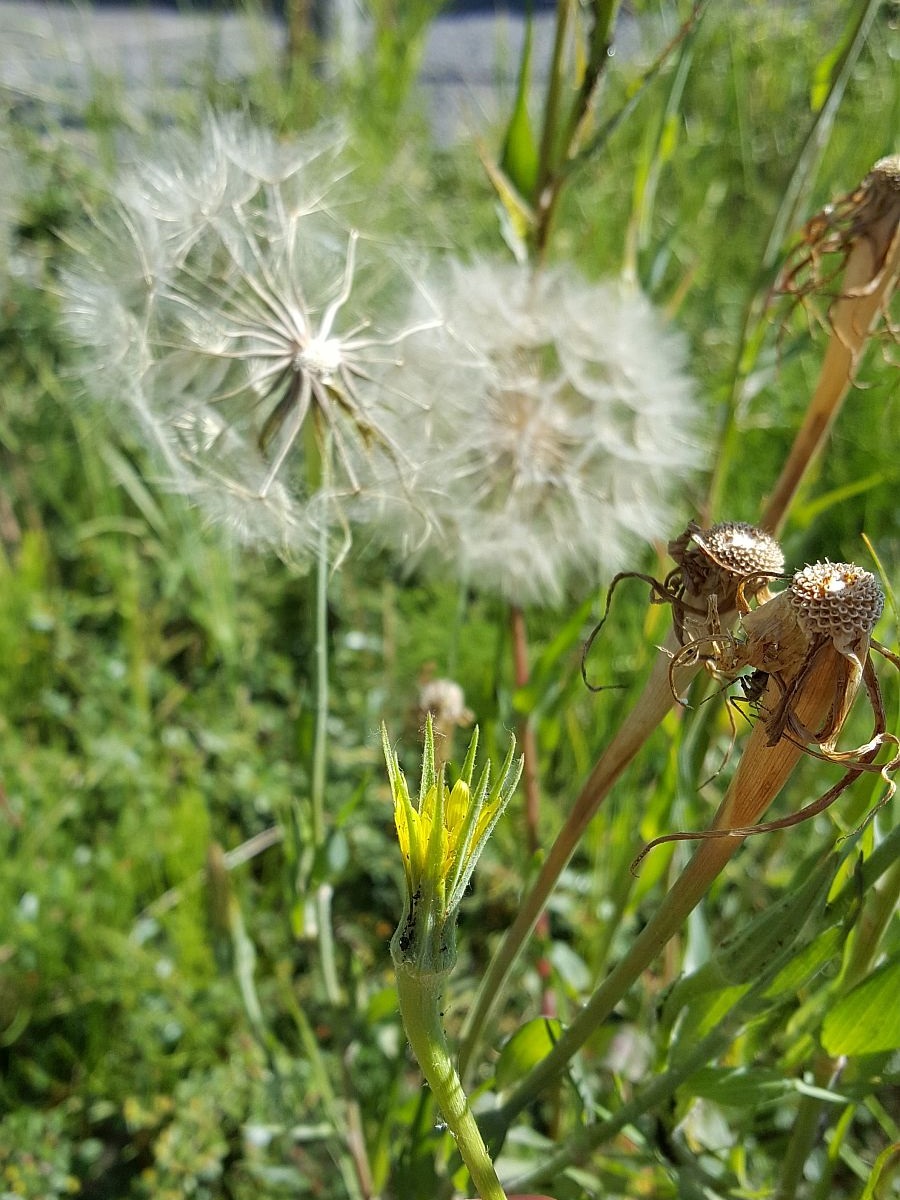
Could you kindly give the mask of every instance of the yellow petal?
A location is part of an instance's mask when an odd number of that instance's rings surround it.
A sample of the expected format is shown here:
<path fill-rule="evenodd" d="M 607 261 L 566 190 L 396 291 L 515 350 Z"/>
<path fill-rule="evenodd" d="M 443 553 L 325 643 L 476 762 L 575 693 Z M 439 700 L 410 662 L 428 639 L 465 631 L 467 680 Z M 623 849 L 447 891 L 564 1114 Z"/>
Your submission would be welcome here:
<path fill-rule="evenodd" d="M 458 837 L 469 811 L 470 803 L 470 789 L 464 780 L 458 780 L 455 784 L 446 801 L 444 823 L 452 838 Z"/>

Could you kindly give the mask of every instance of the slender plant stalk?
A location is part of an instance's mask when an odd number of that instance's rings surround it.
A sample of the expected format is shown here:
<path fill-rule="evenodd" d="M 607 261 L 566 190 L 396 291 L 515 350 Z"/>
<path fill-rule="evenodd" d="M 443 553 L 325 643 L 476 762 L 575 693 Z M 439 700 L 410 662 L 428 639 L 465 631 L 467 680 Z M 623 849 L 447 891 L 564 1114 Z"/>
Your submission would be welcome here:
<path fill-rule="evenodd" d="M 534 255 L 538 265 L 544 261 L 548 249 L 555 211 L 568 175 L 566 165 L 576 154 L 583 124 L 591 110 L 599 82 L 608 60 L 609 35 L 620 0 L 595 0 L 591 7 L 594 22 L 581 84 L 568 113 L 564 113 L 562 104 L 566 67 L 566 43 L 573 7 L 571 0 L 558 0 L 554 42 L 545 101 L 536 186 L 531 201 L 535 215 L 533 238 Z"/>
<path fill-rule="evenodd" d="M 666 895 L 656 913 L 634 941 L 628 953 L 597 990 L 547 1056 L 516 1087 L 497 1115 L 506 1126 L 549 1084 L 563 1072 L 574 1055 L 605 1019 L 682 925 L 744 841 L 742 834 L 702 840 L 696 853 Z M 783 737 L 773 746 L 767 745 L 769 734 L 764 722 L 756 723 L 740 763 L 713 823 L 714 829 L 745 828 L 756 821 L 784 785 L 804 751 L 800 746 Z M 796 697 L 795 714 L 805 728 L 816 728 L 828 711 L 840 671 L 836 655 L 828 654 L 817 664 L 815 682 Z M 773 681 L 767 702 L 776 706 L 780 695 Z"/>
<path fill-rule="evenodd" d="M 533 723 L 526 715 L 520 720 L 517 738 L 525 760 L 523 775 L 525 803 L 526 833 L 529 853 L 534 854 L 540 846 L 539 820 L 540 812 L 540 787 L 539 783 L 536 740 Z M 514 605 L 510 607 L 510 627 L 512 639 L 515 685 L 518 690 L 528 684 L 530 675 L 525 617 L 521 608 Z"/>
<path fill-rule="evenodd" d="M 524 759 L 523 779 L 525 798 L 525 819 L 529 856 L 533 857 L 540 848 L 540 786 L 538 770 L 538 750 L 533 718 L 529 713 L 520 718 L 517 735 Z M 515 683 L 517 688 L 525 687 L 529 681 L 530 671 L 528 660 L 527 634 L 524 613 L 518 606 L 510 606 L 510 619 L 513 648 Z M 555 998 L 549 984 L 551 965 L 545 954 L 540 952 L 536 967 L 542 986 L 541 1012 L 545 1016 L 555 1016 L 557 1009 Z M 549 921 L 545 910 L 537 918 L 535 929 L 540 946 L 544 946 L 548 942 L 550 933 Z"/>
<path fill-rule="evenodd" d="M 535 200 L 539 198 L 542 192 L 549 184 L 554 173 L 557 147 L 559 112 L 566 71 L 566 42 L 573 0 L 557 0 L 553 48 L 548 72 L 547 89 L 544 106 Z M 538 235 L 538 245 L 542 244 Z"/>
<path fill-rule="evenodd" d="M 318 536 L 316 585 L 315 650 L 316 676 L 316 711 L 311 780 L 311 826 L 313 845 L 313 866 L 314 878 L 318 871 L 318 862 L 325 845 L 325 806 L 329 697 L 329 672 L 327 614 L 329 571 L 329 522 L 323 518 Z M 323 980 L 329 1003 L 340 1007 L 343 997 L 337 975 L 331 919 L 331 885 L 317 880 L 315 894 L 316 932 Z M 329 485 L 330 446 L 322 455 L 323 485 Z"/>
<path fill-rule="evenodd" d="M 503 986 L 561 874 L 570 860 L 584 832 L 616 781 L 674 704 L 669 678 L 669 658 L 662 653 L 657 658 L 641 696 L 605 749 L 577 798 L 527 894 L 522 899 L 514 922 L 509 928 L 482 981 L 477 998 L 464 1027 L 459 1056 L 460 1073 L 465 1079 L 485 1026 L 501 996 Z M 678 676 L 683 686 L 698 668 L 691 668 Z M 678 647 L 673 634 L 666 645 L 671 651 Z"/>
<path fill-rule="evenodd" d="M 399 1001 L 404 1025 L 410 1044 L 440 1111 L 454 1139 L 463 1161 L 482 1200 L 507 1200 L 502 1187 L 450 1055 L 440 1015 L 441 998 L 447 974 L 441 973 L 430 976 L 398 966 L 396 975 Z"/>
<path fill-rule="evenodd" d="M 882 227 L 857 240 L 848 258 L 841 285 L 842 293 L 832 306 L 830 319 L 833 331 L 828 344 L 816 389 L 778 480 L 767 502 L 760 525 L 769 531 L 777 532 L 781 527 L 804 476 L 823 445 L 853 382 L 854 373 L 872 328 L 889 301 L 900 269 L 900 228 L 898 224 L 899 200 L 897 209 L 885 217 Z"/>

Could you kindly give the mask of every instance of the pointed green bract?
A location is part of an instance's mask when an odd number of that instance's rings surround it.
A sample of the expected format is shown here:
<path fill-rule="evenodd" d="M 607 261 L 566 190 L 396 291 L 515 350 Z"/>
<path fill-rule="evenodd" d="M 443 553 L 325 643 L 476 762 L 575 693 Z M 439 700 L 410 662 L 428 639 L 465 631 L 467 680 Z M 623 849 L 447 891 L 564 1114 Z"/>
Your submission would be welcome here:
<path fill-rule="evenodd" d="M 451 969 L 455 956 L 455 915 L 477 861 L 495 825 L 517 785 L 522 769 L 522 759 L 515 759 L 515 739 L 511 735 L 509 752 L 492 787 L 490 764 L 485 764 L 476 786 L 472 786 L 478 743 L 478 729 L 473 733 L 459 778 L 451 789 L 446 784 L 444 770 L 436 771 L 432 717 L 429 713 L 426 723 L 420 786 L 416 806 L 411 803 L 408 785 L 387 737 L 387 730 L 382 726 L 382 741 L 394 805 L 395 825 L 404 865 L 406 891 L 403 915 L 391 945 L 395 963 L 412 964 L 429 973 Z"/>

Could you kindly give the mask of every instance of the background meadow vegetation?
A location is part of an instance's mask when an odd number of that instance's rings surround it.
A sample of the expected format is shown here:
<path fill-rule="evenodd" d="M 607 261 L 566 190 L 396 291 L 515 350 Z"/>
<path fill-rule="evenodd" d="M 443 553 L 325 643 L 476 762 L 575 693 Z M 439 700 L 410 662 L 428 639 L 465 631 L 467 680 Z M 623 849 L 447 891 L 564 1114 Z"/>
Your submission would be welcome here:
<path fill-rule="evenodd" d="M 85 401 L 58 312 L 58 272 L 85 211 L 96 209 L 124 138 L 151 146 L 171 124 L 194 130 L 207 109 L 240 109 L 285 136 L 339 111 L 386 232 L 414 221 L 426 239 L 464 255 L 500 249 L 496 200 L 478 154 L 499 155 L 502 126 L 444 148 L 434 147 L 414 82 L 417 42 L 398 37 L 389 5 L 373 4 L 377 50 L 335 77 L 312 73 L 303 57 L 235 84 L 200 75 L 172 111 L 135 114 L 102 78 L 87 109 L 65 113 L 0 94 L 8 235 L 0 313 L 0 1196 L 168 1200 L 438 1196 L 450 1155 L 400 1026 L 388 942 L 400 917 L 402 876 L 377 728 L 383 720 L 416 778 L 419 682 L 430 674 L 458 680 L 495 763 L 521 714 L 533 715 L 541 766 L 542 832 L 548 842 L 649 669 L 670 618 L 637 583 L 623 588 L 593 658 L 598 672 L 626 690 L 590 695 L 579 677 L 579 655 L 606 589 L 529 615 L 533 676 L 525 689 L 514 686 L 504 605 L 451 577 L 417 575 L 363 539 L 329 585 L 328 630 L 332 692 L 328 725 L 327 840 L 314 869 L 297 857 L 294 827 L 309 789 L 315 718 L 314 580 L 266 554 L 239 549 L 158 483 L 143 439 Z M 694 35 L 565 192 L 549 254 L 598 278 L 628 269 L 687 336 L 710 446 L 708 466 L 683 497 L 681 520 L 756 520 L 814 387 L 827 332 L 810 319 L 761 306 L 791 232 L 828 199 L 851 190 L 878 158 L 899 149 L 898 8 L 889 4 L 782 5 L 728 2 L 711 6 Z M 783 996 L 739 1031 L 722 1057 L 569 1174 L 543 1186 L 557 1197 L 853 1197 L 899 1195 L 883 1154 L 900 1141 L 899 1061 L 890 1048 L 852 1057 L 838 1078 L 822 1078 L 821 1024 L 842 979 L 841 943 L 787 1001 Z M 732 738 L 724 702 L 671 714 L 618 784 L 552 896 L 549 934 L 521 960 L 481 1057 L 479 1080 L 490 1089 L 499 1046 L 552 993 L 564 1024 L 653 910 L 683 849 L 655 851 L 635 879 L 628 868 L 642 842 L 664 832 L 707 826 L 734 763 L 708 785 Z M 864 780 L 815 823 L 747 841 L 701 909 L 558 1086 L 528 1112 L 504 1153 L 529 1163 L 594 1115 L 614 1111 L 667 1062 L 666 989 L 795 885 L 835 828 L 852 832 L 880 791 L 878 779 Z M 825 557 L 877 569 L 860 535 L 870 538 L 891 585 L 900 559 L 897 351 L 888 338 L 871 347 L 825 452 L 793 507 L 782 543 L 791 568 Z M 445 1005 L 452 1034 L 533 870 L 518 798 L 498 826 L 461 910 L 460 958 Z M 643 66 L 687 12 L 642 1 L 633 7 L 645 57 L 612 60 L 598 110 L 603 119 L 622 109 Z M 304 916 L 301 885 L 311 872 L 331 901 L 340 995 L 327 995 Z M 779 802 L 779 815 L 812 799 L 832 783 L 836 768 L 808 760 Z M 900 945 L 892 888 L 884 887 L 877 963 L 897 963 Z M 861 19 L 868 29 L 839 95 L 823 110 L 826 84 Z M 665 573 L 665 546 L 648 546 L 632 567 Z M 897 679 L 883 672 L 889 728 L 898 729 Z M 893 823 L 890 805 L 864 833 L 870 851 Z M 875 636 L 896 649 L 896 615 L 890 603 Z M 854 717 L 848 745 L 868 737 L 864 713 Z M 788 227 L 778 229 L 792 186 L 798 189 Z"/>

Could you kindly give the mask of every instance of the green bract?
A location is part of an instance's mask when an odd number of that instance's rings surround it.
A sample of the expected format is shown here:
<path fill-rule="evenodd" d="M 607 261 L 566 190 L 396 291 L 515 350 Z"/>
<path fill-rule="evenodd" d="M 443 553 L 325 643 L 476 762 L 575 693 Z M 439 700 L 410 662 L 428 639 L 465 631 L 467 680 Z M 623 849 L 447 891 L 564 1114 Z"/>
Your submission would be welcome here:
<path fill-rule="evenodd" d="M 496 781 L 491 785 L 490 763 L 486 763 L 475 785 L 473 781 L 479 733 L 475 728 L 459 777 L 451 789 L 445 782 L 444 769 L 436 771 L 432 717 L 427 717 L 419 793 L 414 805 L 397 756 L 389 744 L 386 728 L 382 725 L 382 739 L 394 804 L 394 819 L 404 864 L 406 892 L 403 916 L 391 944 L 395 963 L 417 963 L 424 971 L 449 970 L 454 960 L 453 930 L 456 912 L 482 849 L 520 779 L 523 761 L 515 758 L 515 739 L 511 734 L 509 750 Z"/>

